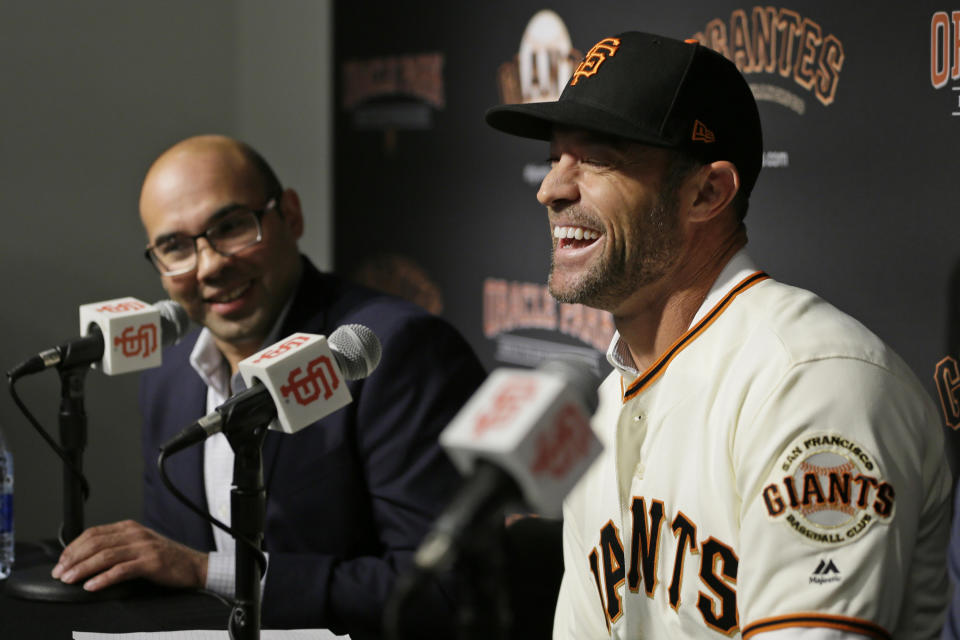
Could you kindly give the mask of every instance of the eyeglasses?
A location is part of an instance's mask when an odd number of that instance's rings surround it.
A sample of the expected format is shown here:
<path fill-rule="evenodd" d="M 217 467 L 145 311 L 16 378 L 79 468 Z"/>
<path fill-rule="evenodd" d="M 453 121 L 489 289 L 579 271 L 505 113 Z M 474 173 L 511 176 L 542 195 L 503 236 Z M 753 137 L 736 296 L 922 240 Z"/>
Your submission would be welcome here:
<path fill-rule="evenodd" d="M 145 256 L 162 276 L 180 275 L 191 271 L 197 267 L 197 239 L 204 237 L 212 249 L 221 255 L 228 257 L 262 241 L 262 218 L 272 208 L 277 206 L 279 194 L 267 201 L 262 209 L 254 210 L 241 205 L 229 206 L 215 215 L 215 220 L 204 232 L 194 235 L 175 233 L 158 237 L 153 245 L 148 245 L 145 251 Z"/>

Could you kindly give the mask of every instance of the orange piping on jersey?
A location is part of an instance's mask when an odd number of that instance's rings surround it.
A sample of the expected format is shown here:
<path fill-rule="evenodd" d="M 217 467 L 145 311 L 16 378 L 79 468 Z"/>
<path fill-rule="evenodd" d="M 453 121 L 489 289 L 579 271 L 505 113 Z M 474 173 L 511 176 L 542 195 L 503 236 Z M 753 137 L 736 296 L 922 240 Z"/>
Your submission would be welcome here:
<path fill-rule="evenodd" d="M 762 271 L 757 271 L 740 282 L 701 319 L 699 323 L 685 333 L 655 362 L 623 392 L 623 402 L 627 401 L 651 385 L 664 372 L 671 361 L 709 326 L 710 326 L 738 295 L 758 283 L 771 277 Z M 621 376 L 621 389 L 623 389 L 623 382 Z"/>
<path fill-rule="evenodd" d="M 856 618 L 816 613 L 802 613 L 792 615 L 782 616 L 760 620 L 747 625 L 742 632 L 742 638 L 746 640 L 759 633 L 796 627 L 819 628 L 826 628 L 851 632 L 879 640 L 891 640 L 892 636 L 887 630 L 869 621 Z"/>

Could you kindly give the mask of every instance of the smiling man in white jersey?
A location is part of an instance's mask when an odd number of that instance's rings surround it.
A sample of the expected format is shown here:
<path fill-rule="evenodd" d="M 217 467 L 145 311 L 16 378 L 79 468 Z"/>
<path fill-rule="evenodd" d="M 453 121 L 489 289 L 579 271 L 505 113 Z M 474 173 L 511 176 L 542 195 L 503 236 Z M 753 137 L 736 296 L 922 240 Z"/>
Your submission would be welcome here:
<path fill-rule="evenodd" d="M 906 365 L 865 327 L 809 292 L 778 283 L 754 265 L 744 249 L 747 239 L 743 218 L 762 163 L 760 116 L 748 85 L 731 62 L 697 43 L 632 32 L 603 39 L 590 49 L 557 102 L 499 106 L 487 112 L 487 123 L 506 133 L 550 141 L 552 167 L 538 191 L 554 238 L 549 288 L 557 299 L 611 311 L 618 331 L 607 353 L 614 370 L 600 388 L 601 405 L 592 422 L 606 450 L 566 500 L 564 511 L 564 574 L 554 624 L 554 638 L 759 638 L 764 639 L 935 638 L 941 626 L 948 588 L 944 565 L 951 485 L 934 405 Z"/>

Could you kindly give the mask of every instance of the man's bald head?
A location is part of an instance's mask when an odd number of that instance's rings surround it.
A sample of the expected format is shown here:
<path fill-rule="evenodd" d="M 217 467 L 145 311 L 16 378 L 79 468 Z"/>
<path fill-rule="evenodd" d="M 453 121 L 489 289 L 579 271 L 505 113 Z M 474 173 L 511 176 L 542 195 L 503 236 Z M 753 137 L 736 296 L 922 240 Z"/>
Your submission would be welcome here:
<path fill-rule="evenodd" d="M 162 153 L 153 163 L 148 171 L 144 181 L 145 188 L 154 175 L 171 166 L 192 160 L 218 164 L 220 169 L 242 177 L 249 181 L 256 182 L 264 195 L 280 193 L 281 184 L 272 168 L 258 152 L 246 143 L 222 135 L 206 134 L 188 138 L 177 143 Z"/>

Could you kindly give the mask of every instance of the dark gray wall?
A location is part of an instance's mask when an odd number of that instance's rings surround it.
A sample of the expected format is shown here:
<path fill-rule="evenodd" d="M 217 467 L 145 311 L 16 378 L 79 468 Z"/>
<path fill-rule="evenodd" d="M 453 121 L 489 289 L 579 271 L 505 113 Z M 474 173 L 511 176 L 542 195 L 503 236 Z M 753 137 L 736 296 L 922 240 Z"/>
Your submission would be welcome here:
<path fill-rule="evenodd" d="M 244 138 L 262 150 L 286 184 L 299 188 L 309 220 L 302 248 L 321 266 L 329 266 L 327 189 L 329 1 L 293 0 L 265 3 L 248 0 L 167 1 L 162 3 L 95 0 L 91 2 L 6 0 L 0 6 L 0 76 L 2 83 L 0 165 L 4 211 L 0 247 L 0 301 L 0 369 L 5 370 L 28 355 L 78 333 L 77 305 L 128 295 L 151 301 L 164 297 L 157 278 L 141 256 L 144 239 L 136 212 L 140 181 L 152 158 L 175 141 L 196 133 L 219 132 Z M 84 462 L 93 493 L 87 507 L 88 525 L 139 516 L 141 509 L 137 375 L 107 377 L 93 371 L 86 380 L 90 439 Z M 57 459 L 22 417 L 4 388 L 0 394 L 0 425 L 16 458 L 16 528 L 21 540 L 55 536 L 60 519 L 60 471 Z M 56 432 L 59 383 L 52 371 L 23 380 L 17 387 L 46 428 Z"/>

